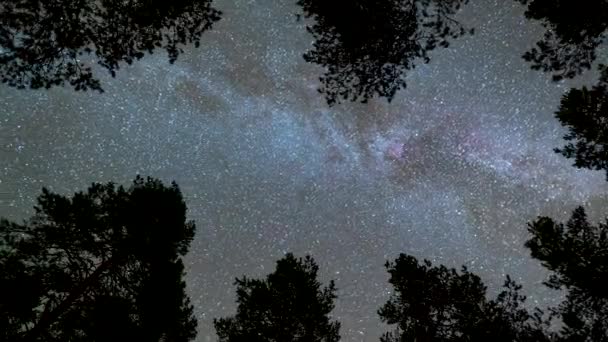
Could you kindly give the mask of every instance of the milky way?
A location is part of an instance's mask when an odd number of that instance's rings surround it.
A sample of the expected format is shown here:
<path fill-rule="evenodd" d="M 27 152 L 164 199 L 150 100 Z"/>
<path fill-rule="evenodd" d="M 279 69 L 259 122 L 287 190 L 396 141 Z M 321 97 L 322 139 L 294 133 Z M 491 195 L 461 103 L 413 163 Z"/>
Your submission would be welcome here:
<path fill-rule="evenodd" d="M 200 323 L 198 341 L 214 341 L 212 318 L 234 313 L 234 276 L 261 276 L 273 270 L 274 262 L 288 250 L 300 255 L 311 253 L 320 263 L 323 280 L 335 279 L 340 292 L 334 316 L 341 321 L 344 341 L 375 341 L 387 327 L 379 322 L 376 311 L 389 294 L 383 263 L 403 252 L 457 268 L 464 264 L 483 277 L 493 294 L 508 273 L 523 284 L 532 304 L 554 303 L 557 296 L 540 285 L 546 275 L 522 246 L 527 237 L 526 224 L 540 214 L 563 220 L 576 205 L 586 205 L 593 220 L 601 217 L 608 202 L 608 189 L 602 173 L 571 168 L 570 162 L 551 151 L 560 145 L 564 131 L 553 116 L 561 94 L 571 86 L 593 81 L 593 75 L 585 75 L 573 83 L 551 83 L 550 76 L 530 70 L 520 56 L 541 34 L 540 28 L 527 22 L 515 1 L 473 0 L 459 16 L 463 23 L 476 28 L 475 35 L 458 40 L 448 49 L 433 52 L 431 64 L 419 66 L 407 76 L 408 86 L 389 104 L 381 100 L 328 107 L 316 90 L 322 69 L 304 62 L 301 56 L 310 46 L 311 38 L 295 17 L 295 1 L 219 1 L 217 6 L 225 15 L 212 32 L 206 32 L 200 49 L 190 49 L 172 66 L 163 54 L 155 54 L 119 71 L 117 79 L 103 78 L 105 93 L 76 93 L 68 88 L 48 91 L 21 91 L 0 87 L 0 215 L 15 219 L 27 218 L 42 185 L 65 195 L 85 188 L 92 182 L 113 181 L 127 185 L 137 173 L 179 182 L 187 200 L 190 217 L 197 221 L 198 233 L 187 258 L 189 287 Z"/>

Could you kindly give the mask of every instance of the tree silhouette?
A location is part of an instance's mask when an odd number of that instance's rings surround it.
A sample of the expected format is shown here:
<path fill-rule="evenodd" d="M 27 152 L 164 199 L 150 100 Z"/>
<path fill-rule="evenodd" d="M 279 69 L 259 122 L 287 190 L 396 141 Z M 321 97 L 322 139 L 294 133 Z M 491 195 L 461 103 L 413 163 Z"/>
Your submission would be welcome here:
<path fill-rule="evenodd" d="M 19 88 L 47 88 L 68 83 L 76 90 L 92 89 L 102 91 L 101 83 L 94 75 L 90 63 L 95 61 L 114 76 L 122 61 L 130 64 L 157 49 L 165 49 L 172 64 L 182 51 L 180 45 L 187 44 L 199 45 L 201 35 L 220 19 L 220 12 L 211 7 L 211 0 L 175 0 L 171 1 L 151 0 L 0 0 L 0 74 L 3 83 Z"/>
<path fill-rule="evenodd" d="M 332 105 L 344 100 L 365 102 L 375 96 L 385 97 L 390 102 L 398 90 L 406 86 L 406 72 L 414 68 L 418 62 L 430 62 L 429 52 L 438 47 L 447 47 L 450 40 L 466 34 L 467 30 L 452 17 L 469 0 L 386 0 L 378 1 L 356 0 L 299 0 L 298 4 L 301 8 L 304 17 L 313 19 L 313 24 L 306 27 L 315 39 L 313 48 L 304 55 L 305 61 L 317 64 L 325 68 L 325 73 L 320 79 L 322 85 L 319 92 L 325 95 L 328 104 Z"/>
<path fill-rule="evenodd" d="M 573 78 L 591 67 L 597 56 L 597 48 L 605 41 L 608 28 L 608 3 L 604 0 L 588 0 L 583 3 L 573 0 L 515 0 L 527 6 L 525 16 L 529 19 L 539 21 L 546 29 L 543 39 L 538 42 L 535 47 L 524 54 L 524 58 L 531 63 L 533 69 L 552 72 L 554 80 L 560 80 L 564 78 Z"/>
<path fill-rule="evenodd" d="M 193 315 L 193 308 L 185 292 L 184 267 L 181 258 L 187 251 L 195 230 L 194 222 L 186 222 L 186 206 L 178 187 L 174 182 L 169 188 L 153 178 L 144 179 L 138 176 L 130 188 L 116 187 L 113 183 L 92 185 L 86 192 L 79 192 L 70 198 L 55 194 L 45 189 L 39 197 L 35 215 L 25 223 L 19 224 L 4 220 L 0 221 L 0 290 L 3 294 L 0 304 L 0 339 L 4 341 L 109 341 L 126 340 L 149 341 L 190 341 L 196 336 L 196 321 Z"/>
<path fill-rule="evenodd" d="M 266 342 L 270 341 L 283 342 L 336 342 L 340 340 L 339 333 L 340 324 L 336 321 L 330 321 L 329 314 L 333 309 L 336 296 L 334 282 L 330 281 L 329 286 L 322 288 L 322 284 L 317 280 L 318 267 L 313 258 L 307 255 L 304 259 L 295 257 L 289 252 L 285 257 L 277 261 L 276 270 L 262 280 L 246 278 L 236 279 L 237 293 L 237 312 L 235 316 L 213 320 L 220 342 L 238 342 L 242 341 L 255 342 Z"/>
<path fill-rule="evenodd" d="M 581 89 L 572 89 L 562 97 L 560 107 L 555 116 L 570 131 L 563 138 L 571 142 L 560 149 L 554 150 L 568 158 L 574 158 L 574 166 L 581 168 L 586 168 L 605 171 L 608 181 L 608 68 L 601 67 L 602 74 L 598 83 L 589 91 L 585 86 Z"/>
<path fill-rule="evenodd" d="M 561 332 L 563 341 L 572 341 L 599 342 L 608 341 L 608 292 L 606 288 L 608 281 L 608 221 L 601 223 L 596 226 L 590 224 L 583 208 L 577 207 L 566 225 L 554 222 L 550 217 L 540 217 L 529 225 L 529 230 L 533 237 L 526 243 L 526 247 L 530 249 L 532 257 L 541 261 L 543 265 L 552 272 L 546 284 L 550 288 L 567 290 L 566 300 L 553 310 L 563 319 L 564 326 Z"/>
<path fill-rule="evenodd" d="M 523 57 L 530 62 L 533 69 L 551 72 L 555 81 L 574 77 L 591 68 L 597 57 L 597 50 L 605 42 L 608 32 L 608 2 L 604 0 L 588 0 L 583 3 L 571 0 L 515 0 L 527 6 L 525 16 L 529 19 L 539 21 L 546 29 L 543 39 L 537 43 L 536 47 L 526 52 Z M 598 170 L 606 170 L 608 178 L 608 152 L 606 148 L 608 141 L 608 108 L 606 104 L 608 97 L 608 70 L 601 63 L 598 67 L 601 75 L 598 83 L 590 91 L 586 88 L 578 89 L 573 88 L 562 98 L 560 107 L 556 114 L 561 123 L 570 130 L 564 139 L 575 142 L 554 150 L 566 157 L 575 159 L 574 166 Z"/>
<path fill-rule="evenodd" d="M 383 335 L 380 340 L 384 342 L 411 341 L 423 342 L 428 341 L 438 342 L 445 341 L 550 341 L 550 335 L 545 332 L 548 322 L 542 318 L 542 314 L 539 310 L 533 315 L 522 307 L 526 298 L 518 293 L 521 287 L 508 277 L 505 282 L 505 288 L 495 300 L 486 300 L 486 288 L 479 277 L 463 267 L 460 272 L 443 266 L 432 266 L 431 261 L 425 260 L 421 263 L 413 256 L 402 254 L 393 262 L 387 262 L 386 267 L 390 275 L 389 283 L 393 286 L 393 293 L 388 301 L 377 311 L 382 321 L 390 325 L 397 325 L 394 330 Z"/>

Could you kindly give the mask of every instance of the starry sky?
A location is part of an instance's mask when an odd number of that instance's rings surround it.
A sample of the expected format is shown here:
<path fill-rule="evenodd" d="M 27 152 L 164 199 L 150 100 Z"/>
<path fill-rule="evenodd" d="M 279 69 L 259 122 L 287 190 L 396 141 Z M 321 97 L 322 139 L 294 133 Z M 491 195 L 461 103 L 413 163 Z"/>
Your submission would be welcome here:
<path fill-rule="evenodd" d="M 457 17 L 477 33 L 455 41 L 449 49 L 433 51 L 431 64 L 421 65 L 407 75 L 408 88 L 399 92 L 391 104 L 384 100 L 328 106 L 316 90 L 321 69 L 305 62 L 301 57 L 313 41 L 296 17 L 295 0 L 217 0 L 216 7 L 224 12 L 223 19 L 204 35 L 200 49 L 188 48 L 173 66 L 161 52 L 121 69 L 115 79 L 101 75 L 105 93 L 77 93 L 69 88 L 35 91 L 0 87 L 0 215 L 17 221 L 29 216 L 42 185 L 67 196 L 93 183 L 112 181 L 128 185 L 137 173 L 179 183 L 199 232 L 186 259 L 188 284 L 199 322 L 198 341 L 216 341 L 211 319 L 235 313 L 233 278 L 244 275 L 255 277 L 271 272 L 277 259 L 289 251 L 301 256 L 309 252 L 320 263 L 322 280 L 335 279 L 339 292 L 333 316 L 341 321 L 343 341 L 375 341 L 388 327 L 379 321 L 376 311 L 390 295 L 384 263 L 402 252 L 457 268 L 464 264 L 483 278 L 493 296 L 508 274 L 523 284 L 531 305 L 554 304 L 560 296 L 540 285 L 546 274 L 522 246 L 527 237 L 526 223 L 543 214 L 562 220 L 578 205 L 585 205 L 593 221 L 600 219 L 608 201 L 608 187 L 602 172 L 574 169 L 566 159 L 552 152 L 565 132 L 553 116 L 561 96 L 569 87 L 594 82 L 593 73 L 564 83 L 552 83 L 549 75 L 531 70 L 520 57 L 542 34 L 542 28 L 524 19 L 523 10 L 514 0 L 472 0 Z"/>

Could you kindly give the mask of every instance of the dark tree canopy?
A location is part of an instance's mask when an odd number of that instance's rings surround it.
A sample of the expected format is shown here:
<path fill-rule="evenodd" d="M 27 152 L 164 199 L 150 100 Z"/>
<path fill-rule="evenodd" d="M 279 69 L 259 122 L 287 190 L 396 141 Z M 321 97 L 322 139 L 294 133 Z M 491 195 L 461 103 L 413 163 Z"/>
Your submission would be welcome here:
<path fill-rule="evenodd" d="M 608 221 L 595 226 L 589 223 L 584 209 L 580 206 L 573 213 L 569 221 L 565 224 L 554 222 L 551 218 L 541 217 L 529 225 L 529 230 L 533 237 L 526 243 L 526 247 L 530 249 L 532 257 L 541 261 L 552 273 L 545 285 L 557 289 L 565 289 L 567 293 L 566 300 L 553 310 L 562 318 L 564 325 L 561 333 L 563 341 L 570 341 L 601 342 L 608 341 L 608 290 L 606 286 L 608 282 Z"/>
<path fill-rule="evenodd" d="M 0 220 L 0 293 L 0 341 L 190 341 L 196 336 L 196 321 L 193 315 L 193 308 L 185 292 L 184 267 L 181 258 L 187 251 L 195 231 L 194 222 L 186 222 L 186 206 L 178 187 L 174 182 L 169 188 L 156 179 L 137 177 L 130 188 L 117 187 L 113 184 L 94 184 L 85 192 L 76 193 L 71 198 L 55 194 L 45 189 L 39 197 L 35 215 L 23 225 Z"/>
<path fill-rule="evenodd" d="M 329 315 L 334 307 L 335 293 L 336 289 L 332 280 L 326 288 L 317 280 L 318 266 L 310 255 L 303 258 L 295 258 L 292 254 L 288 254 L 277 262 L 276 270 L 264 279 L 252 279 L 245 277 L 236 280 L 237 292 L 237 312 L 235 316 L 213 320 L 220 342 L 335 342 L 339 341 L 339 322 L 330 320 Z"/>
<path fill-rule="evenodd" d="M 3 83 L 20 88 L 47 88 L 68 83 L 77 90 L 102 90 L 100 82 L 94 75 L 90 63 L 95 61 L 113 76 L 123 61 L 129 64 L 158 49 L 167 50 L 170 62 L 174 62 L 182 51 L 180 46 L 184 44 L 199 45 L 201 35 L 220 19 L 220 12 L 211 7 L 212 0 L 46 0 L 0 0 L 0 75 Z"/>
<path fill-rule="evenodd" d="M 467 0 L 384 0 L 378 1 L 356 0 L 299 0 L 298 4 L 302 7 L 304 17 L 311 18 L 314 22 L 306 28 L 313 36 L 315 40 L 313 48 L 304 55 L 306 61 L 317 64 L 325 68 L 325 73 L 320 79 L 322 86 L 318 91 L 326 96 L 328 104 L 332 105 L 343 100 L 365 102 L 375 96 L 385 97 L 390 101 L 398 90 L 406 86 L 406 72 L 414 68 L 417 62 L 429 63 L 429 52 L 438 47 L 447 47 L 450 40 L 466 34 L 465 28 L 452 18 Z"/>
<path fill-rule="evenodd" d="M 597 57 L 597 50 L 606 40 L 608 33 L 608 0 L 590 0 L 582 2 L 573 0 L 515 0 L 527 6 L 525 14 L 528 19 L 539 21 L 547 29 L 543 38 L 535 47 L 524 54 L 524 58 L 531 63 L 533 69 L 551 72 L 555 81 L 565 78 L 572 78 L 591 68 Z M 562 148 L 554 150 L 568 158 L 574 158 L 574 167 L 605 170 L 608 178 L 608 87 L 608 69 L 600 63 L 599 70 L 601 75 L 598 84 L 591 89 L 572 89 L 563 97 L 556 116 L 569 131 L 564 138 L 571 142 Z"/>
<path fill-rule="evenodd" d="M 521 287 L 508 277 L 505 283 L 505 288 L 494 301 L 486 299 L 486 288 L 479 277 L 464 268 L 460 272 L 443 266 L 432 266 L 431 261 L 425 260 L 421 263 L 413 256 L 402 254 L 393 262 L 387 262 L 386 267 L 390 275 L 389 283 L 393 286 L 393 294 L 378 312 L 382 321 L 390 325 L 396 325 L 395 330 L 383 335 L 380 340 L 384 342 L 411 341 L 423 342 L 462 341 L 494 341 L 498 342 L 529 341 L 549 341 L 548 335 L 544 333 L 547 322 L 543 320 L 539 310 L 534 316 L 522 307 L 526 298 L 518 293 Z"/>
<path fill-rule="evenodd" d="M 527 6 L 525 14 L 528 19 L 539 21 L 546 29 L 543 39 L 538 42 L 535 47 L 524 54 L 524 58 L 531 63 L 533 69 L 540 70 L 553 73 L 554 80 L 559 80 L 565 78 L 573 78 L 591 67 L 597 56 L 597 48 L 605 41 L 608 28 L 608 2 L 604 0 L 587 0 L 582 2 L 575 0 L 515 0 Z"/>
<path fill-rule="evenodd" d="M 564 137 L 569 143 L 562 148 L 554 150 L 568 158 L 574 158 L 574 167 L 585 168 L 597 170 L 604 170 L 608 180 L 608 68 L 602 67 L 600 81 L 589 91 L 585 86 L 581 89 L 572 89 L 562 98 L 559 110 L 556 112 L 556 116 L 563 126 L 567 127 L 569 131 Z"/>

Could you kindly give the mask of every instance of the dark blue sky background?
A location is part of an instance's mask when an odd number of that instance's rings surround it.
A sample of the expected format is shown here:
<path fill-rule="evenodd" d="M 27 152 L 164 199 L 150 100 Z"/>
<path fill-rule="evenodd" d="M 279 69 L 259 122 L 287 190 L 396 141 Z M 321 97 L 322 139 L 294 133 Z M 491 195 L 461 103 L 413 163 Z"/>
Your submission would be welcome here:
<path fill-rule="evenodd" d="M 386 328 L 377 318 L 376 311 L 389 295 L 384 262 L 402 252 L 458 268 L 464 264 L 483 277 L 493 295 L 508 273 L 523 284 L 532 305 L 555 302 L 557 294 L 541 287 L 545 274 L 522 246 L 527 237 L 526 224 L 540 214 L 565 219 L 576 205 L 584 205 L 595 222 L 608 203 L 608 187 L 603 173 L 574 169 L 571 162 L 553 153 L 565 132 L 553 116 L 561 94 L 571 86 L 594 82 L 592 73 L 569 83 L 552 83 L 549 75 L 530 70 L 520 57 L 542 33 L 539 27 L 524 20 L 523 9 L 513 1 L 474 0 L 458 15 L 462 22 L 477 29 L 475 35 L 458 40 L 449 49 L 433 52 L 431 64 L 420 66 L 408 75 L 408 88 L 398 93 L 391 105 L 380 99 L 366 104 L 344 104 L 329 108 L 316 90 L 321 70 L 300 58 L 312 42 L 302 23 L 295 20 L 295 0 L 216 1 L 224 16 L 211 32 L 205 34 L 200 49 L 189 49 L 171 66 L 163 53 L 150 56 L 121 70 L 116 79 L 102 78 L 106 93 L 77 93 L 68 88 L 48 91 L 21 91 L 0 87 L 0 215 L 16 220 L 29 216 L 42 185 L 65 195 L 85 188 L 92 182 L 113 181 L 127 185 L 137 173 L 177 181 L 186 196 L 191 218 L 197 220 L 198 234 L 187 259 L 189 288 L 200 321 L 198 341 L 214 341 L 212 318 L 234 313 L 234 276 L 261 276 L 273 271 L 275 261 L 289 250 L 299 255 L 310 253 L 319 261 L 323 280 L 335 279 L 340 292 L 334 316 L 341 320 L 343 341 L 375 341 Z"/>

